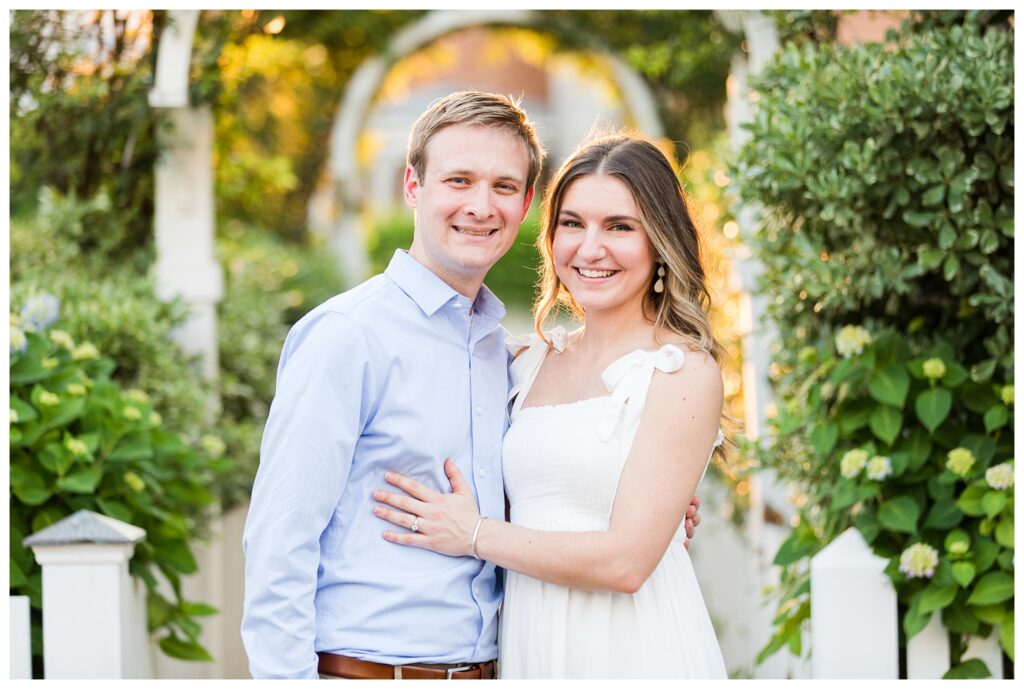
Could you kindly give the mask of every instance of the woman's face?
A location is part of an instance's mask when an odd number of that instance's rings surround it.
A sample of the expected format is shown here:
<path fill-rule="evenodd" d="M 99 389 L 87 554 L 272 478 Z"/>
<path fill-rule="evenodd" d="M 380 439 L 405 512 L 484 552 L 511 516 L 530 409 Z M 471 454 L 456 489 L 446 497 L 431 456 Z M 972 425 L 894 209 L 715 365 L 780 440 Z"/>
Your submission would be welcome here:
<path fill-rule="evenodd" d="M 587 175 L 572 181 L 565 191 L 556 221 L 552 247 L 556 273 L 578 304 L 590 314 L 600 311 L 618 309 L 635 303 L 636 309 L 641 309 L 644 295 L 651 287 L 655 266 L 654 253 L 640 219 L 640 214 L 629 188 L 616 177 L 605 175 Z"/>

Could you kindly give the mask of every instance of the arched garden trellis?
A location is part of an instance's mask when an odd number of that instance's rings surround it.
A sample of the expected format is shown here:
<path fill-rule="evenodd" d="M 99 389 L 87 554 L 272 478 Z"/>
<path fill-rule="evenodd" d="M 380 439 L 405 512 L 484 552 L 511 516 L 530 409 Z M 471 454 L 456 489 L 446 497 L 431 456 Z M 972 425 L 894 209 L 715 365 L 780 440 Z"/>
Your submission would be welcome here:
<path fill-rule="evenodd" d="M 149 97 L 151 107 L 164 109 L 175 127 L 163 143 L 165 152 L 156 170 L 156 276 L 159 294 L 164 298 L 181 297 L 191 308 L 192 317 L 178 335 L 183 349 L 202 356 L 204 373 L 211 378 L 217 371 L 216 306 L 222 292 L 222 273 L 214 255 L 213 118 L 208 106 L 192 107 L 189 102 L 189 80 L 193 38 L 199 17 L 198 10 L 169 11 L 170 22 L 159 43 L 155 86 Z M 503 25 L 531 26 L 535 20 L 535 11 L 433 11 L 394 36 L 385 54 L 364 62 L 350 80 L 339 109 L 332 137 L 332 170 L 341 198 L 342 212 L 330 242 L 350 277 L 366 274 L 366 258 L 358 225 L 360 212 L 359 171 L 355 158 L 356 143 L 365 117 L 381 82 L 395 62 L 446 34 L 472 26 Z M 764 409 L 770 398 L 767 376 L 769 334 L 762 328 L 763 298 L 754 296 L 758 262 L 748 257 L 736 256 L 733 262 L 742 285 L 742 320 L 747 437 L 757 438 L 764 422 Z M 719 11 L 715 14 L 732 30 L 745 34 L 749 55 L 735 55 L 729 82 L 727 113 L 732 147 L 741 145 L 744 135 L 739 126 L 751 117 L 747 75 L 760 69 L 779 47 L 773 22 L 760 12 Z M 784 532 L 763 521 L 765 497 L 777 509 L 786 511 L 780 491 L 759 475 L 751 478 L 751 513 L 748 522 L 748 539 L 756 548 L 757 591 L 771 580 L 771 558 Z M 663 135 L 656 105 L 644 81 L 620 59 L 608 54 L 613 77 L 628 104 L 637 128 L 655 138 Z M 208 676 L 225 676 L 224 651 L 238 655 L 240 644 L 234 620 L 208 625 L 205 643 L 217 659 Z M 211 547 L 204 586 L 214 589 L 200 593 L 200 599 L 217 601 L 225 598 L 223 552 Z M 801 675 L 784 655 L 777 655 L 761 668 L 769 676 Z M 747 615 L 763 617 L 766 630 L 770 625 L 770 611 L 754 601 L 739 602 Z M 753 228 L 752 209 L 741 209 L 737 217 L 742 228 Z M 220 607 L 238 612 L 240 603 L 231 602 Z M 236 555 L 235 543 L 219 550 Z"/>

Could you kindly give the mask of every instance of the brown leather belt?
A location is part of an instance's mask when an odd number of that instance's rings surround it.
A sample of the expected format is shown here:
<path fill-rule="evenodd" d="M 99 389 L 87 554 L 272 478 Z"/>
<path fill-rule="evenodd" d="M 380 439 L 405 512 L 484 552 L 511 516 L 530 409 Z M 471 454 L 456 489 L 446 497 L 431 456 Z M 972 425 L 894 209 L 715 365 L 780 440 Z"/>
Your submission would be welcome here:
<path fill-rule="evenodd" d="M 416 664 L 394 666 L 322 652 L 319 654 L 318 669 L 321 674 L 331 675 L 348 679 L 495 679 L 495 660 L 485 662 L 453 666 L 448 668 Z"/>

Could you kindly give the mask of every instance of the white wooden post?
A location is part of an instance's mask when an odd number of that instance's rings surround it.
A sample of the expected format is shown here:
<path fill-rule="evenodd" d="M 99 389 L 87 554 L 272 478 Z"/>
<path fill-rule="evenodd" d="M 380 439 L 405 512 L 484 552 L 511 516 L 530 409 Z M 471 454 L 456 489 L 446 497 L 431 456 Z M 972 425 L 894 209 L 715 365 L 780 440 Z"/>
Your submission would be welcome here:
<path fill-rule="evenodd" d="M 145 530 L 90 511 L 82 510 L 24 540 L 24 545 L 31 547 L 42 568 L 44 673 L 47 679 L 103 679 L 142 678 L 150 676 L 147 657 L 139 658 L 130 652 L 138 635 L 148 636 L 144 618 L 140 626 L 128 565 L 136 543 L 145 537 Z"/>
<path fill-rule="evenodd" d="M 161 133 L 162 152 L 155 171 L 155 230 L 157 257 L 154 267 L 158 297 L 168 300 L 179 296 L 189 305 L 190 317 L 174 336 L 184 351 L 201 356 L 203 374 L 208 379 L 216 378 L 218 368 L 218 347 L 216 333 L 216 307 L 223 293 L 223 275 L 215 256 L 214 238 L 213 119 L 209 107 L 190 108 L 188 89 L 192 42 L 199 15 L 199 10 L 176 10 L 169 13 L 170 23 L 161 36 L 157 62 L 156 82 L 149 96 L 150 107 L 165 110 L 172 125 L 171 133 Z"/>
<path fill-rule="evenodd" d="M 998 626 L 987 637 L 973 636 L 966 637 L 967 647 L 961 659 L 962 662 L 974 658 L 980 659 L 985 663 L 994 679 L 1003 679 L 1002 652 L 998 638 Z"/>
<path fill-rule="evenodd" d="M 815 556 L 811 562 L 811 596 L 812 678 L 841 679 L 898 678 L 898 629 L 896 593 L 890 580 L 884 572 L 887 560 L 873 554 L 857 529 L 851 527 Z"/>
<path fill-rule="evenodd" d="M 32 679 L 31 668 L 30 616 L 30 605 L 28 596 L 10 596 L 10 639 L 10 679 Z"/>
<path fill-rule="evenodd" d="M 950 668 L 949 639 L 948 633 L 941 621 L 941 612 L 933 612 L 929 622 L 925 628 L 909 639 L 907 646 L 907 679 L 940 679 Z"/>

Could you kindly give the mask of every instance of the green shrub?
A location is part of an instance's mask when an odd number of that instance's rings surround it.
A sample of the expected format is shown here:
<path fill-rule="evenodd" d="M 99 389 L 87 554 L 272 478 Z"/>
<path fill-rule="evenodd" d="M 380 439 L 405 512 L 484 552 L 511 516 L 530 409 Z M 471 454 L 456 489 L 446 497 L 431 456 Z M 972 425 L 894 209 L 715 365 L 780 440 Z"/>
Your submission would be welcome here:
<path fill-rule="evenodd" d="M 788 46 L 753 84 L 759 94 L 758 109 L 735 173 L 742 199 L 761 208 L 761 225 L 752 241 L 765 268 L 760 289 L 772 296 L 767 310 L 779 333 L 771 375 L 778 406 L 771 443 L 760 460 L 784 482 L 803 490 L 798 525 L 777 553 L 775 563 L 784 566 L 777 630 L 761 657 L 787 646 L 799 654 L 801 622 L 809 616 L 807 559 L 853 523 L 878 554 L 891 560 L 887 570 L 897 588 L 905 639 L 919 632 L 937 611 L 955 639 L 951 676 L 982 671 L 977 663 L 961 664 L 962 635 L 983 635 L 998 626 L 1004 652 L 1013 657 L 1013 489 L 986 473 L 1013 458 L 1013 31 L 982 30 L 969 24 L 907 34 L 893 46 Z"/>
<path fill-rule="evenodd" d="M 10 365 L 10 543 L 11 593 L 29 596 L 33 610 L 33 654 L 41 654 L 41 570 L 30 551 L 22 546 L 23 538 L 81 509 L 96 511 L 145 529 L 147 535 L 136 547 L 129 570 L 144 581 L 148 589 L 147 606 L 150 631 L 161 630 L 160 646 L 168 655 L 188 659 L 210 659 L 198 642 L 200 626 L 195 618 L 215 612 L 211 607 L 182 598 L 180 577 L 197 571 L 189 542 L 202 534 L 215 496 L 210 490 L 216 472 L 231 470 L 230 462 L 212 461 L 195 451 L 182 436 L 166 428 L 150 397 L 140 389 L 125 389 L 110 378 L 116 364 L 89 341 L 77 341 L 65 330 L 48 330 L 60 304 L 52 295 L 38 294 L 27 302 L 19 317 L 12 315 Z M 158 575 L 169 581 L 175 597 L 170 601 L 158 591 Z"/>
<path fill-rule="evenodd" d="M 488 273 L 485 283 L 508 307 L 532 308 L 535 286 L 538 276 L 539 256 L 534 245 L 539 232 L 539 210 L 535 203 L 522 224 L 515 242 L 504 256 Z M 407 249 L 412 245 L 413 231 L 413 219 L 410 213 L 402 213 L 375 220 L 368 241 L 373 274 L 384 272 L 397 248 Z"/>

